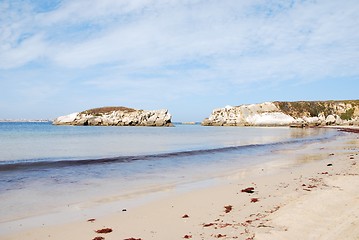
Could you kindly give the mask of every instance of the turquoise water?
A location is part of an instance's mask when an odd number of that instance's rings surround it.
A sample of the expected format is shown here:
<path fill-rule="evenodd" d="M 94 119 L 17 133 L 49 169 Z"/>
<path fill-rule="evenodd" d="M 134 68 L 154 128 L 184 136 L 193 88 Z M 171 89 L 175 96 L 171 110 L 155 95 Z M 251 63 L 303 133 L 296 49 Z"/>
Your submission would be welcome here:
<path fill-rule="evenodd" d="M 134 194 L 150 189 L 154 189 L 197 181 L 217 176 L 224 172 L 259 163 L 267 160 L 266 156 L 275 150 L 288 148 L 314 141 L 319 141 L 336 136 L 338 132 L 333 130 L 317 129 L 271 128 L 205 127 L 197 125 L 178 125 L 168 128 L 134 127 L 88 127 L 54 126 L 49 123 L 0 123 L 0 199 L 2 211 L 0 218 L 0 223 L 42 214 L 50 211 L 60 211 L 69 206 L 81 206 L 92 201 L 100 201 L 111 196 L 119 198 L 123 195 Z"/>
<path fill-rule="evenodd" d="M 150 154 L 167 153 L 194 150 L 202 150 L 234 146 L 253 144 L 264 144 L 268 143 L 288 140 L 294 138 L 301 138 L 318 136 L 324 133 L 324 130 L 312 129 L 307 130 L 284 128 L 268 128 L 202 127 L 198 125 L 177 125 L 176 127 L 164 128 L 138 127 L 85 127 L 63 126 L 54 126 L 49 123 L 0 123 L 0 161 L 33 161 L 100 158 L 106 157 L 131 156 Z"/>

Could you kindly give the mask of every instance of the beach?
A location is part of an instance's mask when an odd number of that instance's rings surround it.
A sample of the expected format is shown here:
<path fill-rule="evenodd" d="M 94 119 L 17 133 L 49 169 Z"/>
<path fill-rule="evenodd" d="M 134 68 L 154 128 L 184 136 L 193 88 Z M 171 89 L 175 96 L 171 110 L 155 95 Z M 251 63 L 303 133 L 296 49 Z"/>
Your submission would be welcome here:
<path fill-rule="evenodd" d="M 39 219 L 29 227 L 24 226 L 17 222 L 17 226 L 7 225 L 6 234 L 1 235 L 1 239 L 56 239 L 93 239 L 97 240 L 128 239 L 136 240 L 159 239 L 359 239 L 359 135 L 355 133 L 346 133 L 331 140 L 310 143 L 298 148 L 272 151 L 271 161 L 240 169 L 229 174 L 188 184 L 184 187 L 164 188 L 157 191 L 152 198 L 148 197 L 141 201 L 139 196 L 128 202 L 137 200 L 137 204 L 113 204 L 116 200 L 104 202 L 101 209 L 106 209 L 105 214 L 97 211 L 83 213 L 80 219 L 63 216 L 58 222 L 54 214 L 49 221 L 44 222 L 45 218 Z"/>

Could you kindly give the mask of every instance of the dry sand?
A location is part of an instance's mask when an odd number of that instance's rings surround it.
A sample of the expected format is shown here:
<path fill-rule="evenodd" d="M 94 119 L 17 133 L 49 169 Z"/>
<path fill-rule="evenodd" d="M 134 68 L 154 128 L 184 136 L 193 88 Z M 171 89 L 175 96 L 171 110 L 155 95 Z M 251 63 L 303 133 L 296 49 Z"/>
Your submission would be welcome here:
<path fill-rule="evenodd" d="M 24 239 L 28 240 L 39 239 L 47 239 L 60 240 L 66 239 L 87 240 L 95 239 L 118 240 L 128 239 L 135 240 L 147 240 L 151 239 L 164 240 L 187 239 L 345 239 L 359 239 L 359 135 L 355 133 L 346 133 L 346 137 L 341 137 L 333 141 L 310 144 L 301 149 L 295 149 L 272 153 L 279 158 L 267 164 L 240 170 L 236 173 L 214 180 L 214 185 L 182 191 L 174 189 L 168 191 L 161 197 L 138 206 L 127 208 L 125 212 L 120 208 L 112 208 L 112 214 L 88 216 L 80 221 L 68 219 L 66 223 L 50 224 L 44 222 L 39 226 L 3 236 L 0 235 L 0 239 Z M 110 233 L 98 233 L 94 231 L 102 229 Z"/>

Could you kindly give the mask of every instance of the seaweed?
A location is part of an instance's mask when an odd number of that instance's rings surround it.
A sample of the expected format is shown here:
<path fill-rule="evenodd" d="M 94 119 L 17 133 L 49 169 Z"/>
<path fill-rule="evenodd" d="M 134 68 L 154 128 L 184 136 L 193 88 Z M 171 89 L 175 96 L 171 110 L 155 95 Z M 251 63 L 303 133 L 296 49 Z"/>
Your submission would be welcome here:
<path fill-rule="evenodd" d="M 105 229 L 101 229 L 94 231 L 97 233 L 102 233 L 106 234 L 107 233 L 111 233 L 113 230 L 110 228 L 103 228 Z"/>
<path fill-rule="evenodd" d="M 252 193 L 254 193 L 254 187 L 247 187 L 249 188 L 242 189 L 241 192 Z"/>
<path fill-rule="evenodd" d="M 106 238 L 102 237 L 99 236 L 92 239 L 93 240 L 104 240 Z"/>
<path fill-rule="evenodd" d="M 228 213 L 232 211 L 233 207 L 232 205 L 226 205 L 228 206 L 224 206 L 225 210 L 225 213 Z"/>

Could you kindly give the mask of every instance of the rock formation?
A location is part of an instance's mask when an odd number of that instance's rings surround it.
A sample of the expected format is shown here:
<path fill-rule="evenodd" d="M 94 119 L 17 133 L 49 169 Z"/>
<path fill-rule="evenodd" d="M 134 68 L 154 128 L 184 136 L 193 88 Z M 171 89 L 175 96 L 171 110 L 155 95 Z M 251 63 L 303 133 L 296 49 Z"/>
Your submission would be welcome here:
<path fill-rule="evenodd" d="M 267 102 L 259 104 L 242 105 L 234 107 L 232 106 L 227 106 L 223 108 L 213 110 L 211 115 L 202 122 L 202 125 L 207 126 L 295 126 L 299 127 L 310 126 L 335 125 L 359 125 L 359 100 L 347 100 L 345 101 L 310 101 L 288 102 Z"/>
<path fill-rule="evenodd" d="M 158 110 L 138 110 L 130 108 L 122 107 L 105 107 L 99 108 L 92 109 L 77 113 L 74 113 L 56 118 L 53 122 L 54 125 L 65 125 L 88 126 L 173 126 L 171 122 L 171 116 L 166 109 Z"/>

